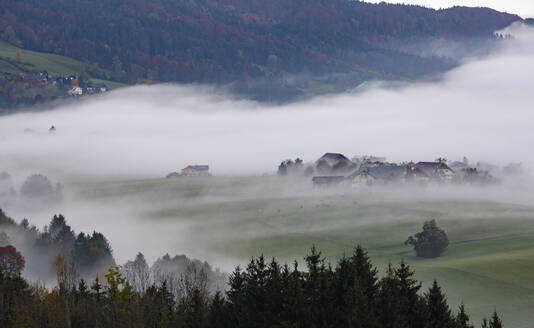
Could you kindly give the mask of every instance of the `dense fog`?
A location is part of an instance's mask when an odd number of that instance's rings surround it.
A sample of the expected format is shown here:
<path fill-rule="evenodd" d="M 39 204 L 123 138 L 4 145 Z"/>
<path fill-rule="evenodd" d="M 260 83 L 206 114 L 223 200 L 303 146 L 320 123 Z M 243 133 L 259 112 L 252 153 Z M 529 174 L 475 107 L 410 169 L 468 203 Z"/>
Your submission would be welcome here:
<path fill-rule="evenodd" d="M 50 111 L 7 116 L 0 119 L 0 165 L 4 170 L 49 173 L 57 176 L 130 177 L 158 177 L 189 164 L 209 164 L 215 174 L 236 174 L 240 175 L 270 173 L 279 161 L 286 158 L 299 156 L 305 160 L 313 160 L 326 151 L 354 154 L 372 154 L 384 156 L 393 161 L 412 160 L 432 160 L 442 155 L 449 159 L 470 158 L 502 164 L 513 161 L 531 165 L 534 157 L 527 151 L 531 143 L 534 96 L 524 90 L 532 90 L 534 85 L 531 73 L 534 69 L 533 34 L 527 27 L 516 26 L 514 30 L 515 40 L 502 41 L 502 49 L 488 58 L 472 60 L 445 75 L 439 82 L 395 84 L 377 82 L 368 84 L 347 94 L 322 97 L 277 107 L 272 107 L 233 98 L 208 87 L 171 85 L 141 86 L 115 91 L 103 96 L 72 103 Z M 47 131 L 53 124 L 58 130 L 51 135 Z"/>
<path fill-rule="evenodd" d="M 343 153 L 348 156 L 372 154 L 386 157 L 390 161 L 432 161 L 440 156 L 456 161 L 466 156 L 473 162 L 486 162 L 501 166 L 514 162 L 528 169 L 534 165 L 534 154 L 530 151 L 534 133 L 532 122 L 534 115 L 534 88 L 534 31 L 524 26 L 516 25 L 501 33 L 513 34 L 514 38 L 500 41 L 501 45 L 490 57 L 467 60 L 462 66 L 446 74 L 437 81 L 421 83 L 369 83 L 345 94 L 319 97 L 305 101 L 277 106 L 271 106 L 234 98 L 221 90 L 199 85 L 160 85 L 131 87 L 63 105 L 53 110 L 23 113 L 0 117 L 0 170 L 11 173 L 14 188 L 18 191 L 28 175 L 36 173 L 44 174 L 63 191 L 63 200 L 56 203 L 34 205 L 17 203 L 5 210 L 17 220 L 26 217 L 40 228 L 56 213 L 63 213 L 76 231 L 102 231 L 109 239 L 118 263 L 132 259 L 138 251 L 144 251 L 151 262 L 167 252 L 174 254 L 185 253 L 231 270 L 235 259 L 226 263 L 220 252 L 210 253 L 210 242 L 225 238 L 220 234 L 208 234 L 210 220 L 200 224 L 205 218 L 219 219 L 214 225 L 233 224 L 233 217 L 224 217 L 208 212 L 205 217 L 196 217 L 188 208 L 211 208 L 221 202 L 276 197 L 308 196 L 314 193 L 308 180 L 277 186 L 248 183 L 234 190 L 226 185 L 209 189 L 194 199 L 169 185 L 162 192 L 157 184 L 142 188 L 132 182 L 131 190 L 124 186 L 114 187 L 113 181 L 161 178 L 190 164 L 209 164 L 213 174 L 220 177 L 274 174 L 281 160 L 298 157 L 311 162 L 327 151 Z M 502 192 L 495 190 L 477 190 L 471 194 L 476 201 L 495 200 L 530 204 L 527 192 L 515 187 Z M 438 196 L 453 200 L 459 195 L 457 190 L 446 190 Z M 276 213 L 280 209 L 263 204 L 258 210 Z M 433 193 L 421 192 L 408 194 L 430 199 Z M 393 199 L 398 202 L 398 196 L 381 196 L 381 200 Z M 244 211 L 239 215 L 254 215 L 254 211 Z M 52 125 L 57 129 L 52 134 L 48 130 Z"/>

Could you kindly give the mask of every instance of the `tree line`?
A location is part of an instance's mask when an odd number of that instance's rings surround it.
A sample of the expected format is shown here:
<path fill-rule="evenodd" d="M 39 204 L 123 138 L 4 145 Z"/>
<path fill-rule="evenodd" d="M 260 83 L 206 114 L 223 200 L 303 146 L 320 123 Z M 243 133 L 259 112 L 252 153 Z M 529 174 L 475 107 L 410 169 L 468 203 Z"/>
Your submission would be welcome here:
<path fill-rule="evenodd" d="M 443 291 L 436 281 L 427 291 L 422 292 L 421 283 L 414 279 L 414 273 L 408 265 L 401 262 L 397 267 L 389 266 L 384 276 L 379 277 L 365 250 L 358 245 L 350 257 L 344 257 L 334 266 L 327 263 L 315 246 L 305 258 L 305 269 L 301 270 L 296 263 L 291 266 L 281 264 L 274 259 L 268 261 L 262 256 L 252 259 L 244 269 L 237 267 L 229 278 L 227 290 L 211 293 L 207 290 L 205 281 L 183 278 L 181 285 L 182 294 L 178 295 L 173 294 L 165 281 L 154 283 L 140 290 L 132 287 L 132 283 L 123 275 L 118 267 L 111 267 L 103 280 L 96 278 L 90 285 L 83 279 L 72 285 L 61 283 L 51 290 L 31 285 L 18 274 L 10 274 L 4 271 L 0 271 L 0 327 L 19 327 L 206 327 L 359 327 L 462 328 L 473 327 L 462 304 L 456 312 L 450 309 Z M 503 323 L 495 312 L 489 320 L 484 319 L 482 327 L 501 328 Z"/>
<path fill-rule="evenodd" d="M 111 266 L 116 265 L 112 253 L 112 249 L 107 239 L 102 233 L 94 231 L 91 235 L 81 232 L 76 234 L 67 223 L 65 218 L 62 214 L 54 215 L 49 224 L 41 231 L 34 225 L 30 225 L 28 220 L 24 219 L 17 223 L 0 209 L 0 246 L 15 245 L 25 258 L 26 275 L 34 279 L 46 282 L 57 272 L 62 272 L 61 277 L 67 277 L 74 281 L 81 277 L 92 277 L 96 274 L 104 272 Z"/>
<path fill-rule="evenodd" d="M 18 47 L 71 57 L 87 63 L 97 63 L 102 69 L 87 70 L 91 76 L 134 84 L 140 82 L 162 81 L 214 83 L 234 83 L 237 90 L 261 93 L 265 98 L 292 96 L 305 86 L 310 76 L 329 76 L 324 83 L 350 87 L 369 79 L 412 79 L 451 68 L 453 64 L 441 58 L 422 57 L 397 50 L 396 42 L 445 38 L 457 40 L 486 39 L 521 17 L 482 8 L 455 8 L 439 11 L 417 6 L 378 4 L 347 0 L 321 1 L 301 0 L 295 1 L 277 0 L 271 1 L 227 0 L 208 1 L 202 0 L 185 1 L 145 0 L 132 1 L 116 0 L 70 1 L 52 0 L 8 0 L 0 3 L 0 38 Z M 297 87 L 291 88 L 295 74 L 304 76 Z M 345 74 L 342 80 L 331 73 Z"/>

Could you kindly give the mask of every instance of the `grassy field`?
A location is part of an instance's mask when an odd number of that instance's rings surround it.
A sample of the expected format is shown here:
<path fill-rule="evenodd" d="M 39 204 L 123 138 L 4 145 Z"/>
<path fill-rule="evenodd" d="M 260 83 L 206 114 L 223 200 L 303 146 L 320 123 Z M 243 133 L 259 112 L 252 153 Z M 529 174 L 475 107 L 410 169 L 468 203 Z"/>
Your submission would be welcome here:
<path fill-rule="evenodd" d="M 28 70 L 46 70 L 50 75 L 73 74 L 77 75 L 83 70 L 85 65 L 83 62 L 67 57 L 53 54 L 31 51 L 18 48 L 1 40 L 0 41 L 0 71 L 5 72 L 18 73 L 20 70 L 8 61 L 1 57 L 12 59 L 14 58 L 16 52 L 20 50 L 21 54 L 20 66 Z M 105 80 L 93 79 L 93 81 L 107 84 L 111 89 L 123 86 L 125 84 Z"/>
<path fill-rule="evenodd" d="M 476 190 L 447 190 L 431 189 L 407 192 L 366 189 L 360 190 L 337 189 L 319 190 L 311 188 L 309 181 L 282 182 L 273 176 L 252 178 L 224 178 L 157 180 L 81 184 L 69 186 L 74 192 L 73 200 L 88 201 L 93 208 L 136 207 L 126 220 L 147 223 L 142 228 L 158 237 L 146 245 L 172 244 L 176 253 L 184 252 L 199 256 L 226 269 L 238 263 L 244 263 L 252 256 L 262 253 L 269 257 L 274 256 L 285 262 L 300 260 L 313 243 L 317 245 L 330 262 L 335 262 L 359 243 L 367 248 L 374 262 L 383 271 L 389 262 L 396 264 L 403 260 L 411 264 L 426 288 L 435 278 L 444 286 L 451 304 L 456 307 L 463 301 L 476 323 L 496 309 L 502 314 L 506 327 L 534 327 L 534 280 L 534 207 L 500 202 L 497 193 L 481 197 Z M 422 260 L 414 257 L 414 252 L 403 243 L 409 235 L 419 231 L 425 219 L 435 218 L 440 226 L 447 231 L 451 244 L 445 254 L 438 259 Z M 112 235 L 111 241 L 117 251 L 123 246 L 116 244 Z"/>

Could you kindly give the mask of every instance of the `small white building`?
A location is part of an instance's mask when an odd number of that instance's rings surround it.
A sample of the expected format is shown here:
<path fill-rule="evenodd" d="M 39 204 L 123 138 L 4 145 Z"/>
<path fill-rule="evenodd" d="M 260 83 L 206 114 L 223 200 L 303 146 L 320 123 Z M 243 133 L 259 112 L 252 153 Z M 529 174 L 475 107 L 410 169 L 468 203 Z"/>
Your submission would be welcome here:
<path fill-rule="evenodd" d="M 445 182 L 452 182 L 457 179 L 457 175 L 446 163 L 438 161 L 439 162 L 420 162 L 416 164 L 413 168 L 418 170 L 425 174 L 430 180 Z"/>
<path fill-rule="evenodd" d="M 79 96 L 83 95 L 83 89 L 77 86 L 73 86 L 68 90 L 68 94 L 71 96 Z"/>

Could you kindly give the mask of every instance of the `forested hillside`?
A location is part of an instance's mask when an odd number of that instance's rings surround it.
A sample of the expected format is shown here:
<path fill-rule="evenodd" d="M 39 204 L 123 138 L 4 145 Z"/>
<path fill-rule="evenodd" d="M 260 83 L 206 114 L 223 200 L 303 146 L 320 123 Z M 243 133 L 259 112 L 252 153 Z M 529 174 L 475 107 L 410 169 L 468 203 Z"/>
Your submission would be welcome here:
<path fill-rule="evenodd" d="M 81 61 L 99 64 L 103 71 L 109 70 L 108 76 L 99 77 L 133 84 L 139 82 L 164 81 L 215 83 L 236 83 L 235 88 L 261 98 L 292 97 L 306 90 L 321 88 L 301 82 L 294 84 L 294 76 L 315 77 L 320 85 L 345 88 L 370 79 L 415 79 L 425 75 L 443 71 L 453 66 L 454 62 L 435 57 L 424 57 L 400 52 L 393 44 L 441 39 L 464 41 L 491 38 L 495 30 L 500 29 L 522 18 L 488 9 L 456 7 L 444 10 L 435 10 L 416 6 L 369 3 L 345 0 L 274 0 L 270 1 L 246 0 L 200 0 L 180 1 L 158 0 L 114 0 L 74 1 L 48 0 L 7 0 L 0 3 L 0 37 L 10 43 L 26 49 L 64 55 Z M 344 73 L 343 79 L 336 77 L 333 73 Z"/>

